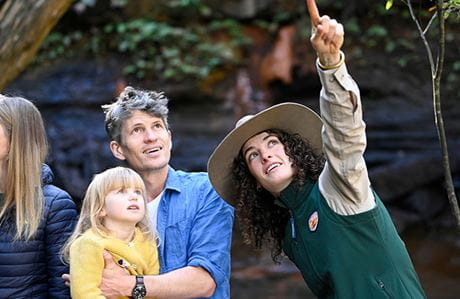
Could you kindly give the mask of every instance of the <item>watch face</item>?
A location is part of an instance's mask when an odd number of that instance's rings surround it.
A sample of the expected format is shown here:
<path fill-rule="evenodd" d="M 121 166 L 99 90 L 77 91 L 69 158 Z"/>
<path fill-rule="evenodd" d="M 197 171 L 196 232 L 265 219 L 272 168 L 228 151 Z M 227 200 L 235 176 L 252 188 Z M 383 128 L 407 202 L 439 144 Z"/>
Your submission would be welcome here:
<path fill-rule="evenodd" d="M 142 299 L 146 295 L 146 291 L 145 286 L 141 285 L 136 285 L 134 289 L 133 290 L 132 294 L 134 299 Z"/>

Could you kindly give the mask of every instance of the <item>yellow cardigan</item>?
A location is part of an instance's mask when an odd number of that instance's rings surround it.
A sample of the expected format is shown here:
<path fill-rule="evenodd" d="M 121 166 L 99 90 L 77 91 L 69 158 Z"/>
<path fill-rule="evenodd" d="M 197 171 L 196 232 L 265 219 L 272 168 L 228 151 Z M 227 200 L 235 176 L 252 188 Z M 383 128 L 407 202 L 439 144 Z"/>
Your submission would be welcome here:
<path fill-rule="evenodd" d="M 155 275 L 159 274 L 159 263 L 156 241 L 145 239 L 141 231 L 136 228 L 134 240 L 129 243 L 110 236 L 101 236 L 89 229 L 72 244 L 70 250 L 70 265 L 71 287 L 71 294 L 73 299 L 86 298 L 104 298 L 99 287 L 101 283 L 104 266 L 103 251 L 104 249 L 110 252 L 116 264 L 124 263 L 131 275 Z M 129 298 L 127 297 L 118 297 L 121 298 Z"/>

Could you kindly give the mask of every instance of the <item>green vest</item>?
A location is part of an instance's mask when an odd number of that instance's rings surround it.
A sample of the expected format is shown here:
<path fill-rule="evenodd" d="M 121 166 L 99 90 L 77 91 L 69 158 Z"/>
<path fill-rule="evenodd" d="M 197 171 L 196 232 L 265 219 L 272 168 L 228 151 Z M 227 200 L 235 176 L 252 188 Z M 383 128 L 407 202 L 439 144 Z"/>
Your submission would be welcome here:
<path fill-rule="evenodd" d="M 283 191 L 279 200 L 291 212 L 291 218 L 286 228 L 283 249 L 286 254 L 296 265 L 300 270 L 308 286 L 318 298 L 341 298 L 365 299 L 384 298 L 426 298 L 405 246 L 400 238 L 384 205 L 375 193 L 376 207 L 369 211 L 354 215 L 344 216 L 335 213 L 327 204 L 318 187 L 318 183 L 312 184 L 307 183 L 301 190 L 291 185 Z"/>

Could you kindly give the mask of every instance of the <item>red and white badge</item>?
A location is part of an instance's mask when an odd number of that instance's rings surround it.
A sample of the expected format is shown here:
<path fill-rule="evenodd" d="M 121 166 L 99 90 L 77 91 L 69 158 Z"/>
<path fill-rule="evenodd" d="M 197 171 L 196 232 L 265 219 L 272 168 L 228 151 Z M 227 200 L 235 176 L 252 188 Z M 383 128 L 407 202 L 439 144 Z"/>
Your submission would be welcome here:
<path fill-rule="evenodd" d="M 319 219 L 317 210 L 310 215 L 308 223 L 310 231 L 312 232 L 316 231 L 318 225 Z"/>

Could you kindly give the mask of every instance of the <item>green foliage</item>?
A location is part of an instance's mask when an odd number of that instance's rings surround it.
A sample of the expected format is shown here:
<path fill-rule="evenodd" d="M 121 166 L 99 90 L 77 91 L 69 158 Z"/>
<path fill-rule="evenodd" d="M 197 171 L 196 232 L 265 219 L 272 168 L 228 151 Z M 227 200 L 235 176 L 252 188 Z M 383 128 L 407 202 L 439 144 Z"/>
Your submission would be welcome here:
<path fill-rule="evenodd" d="M 108 50 L 126 54 L 130 61 L 125 67 L 124 72 L 129 75 L 134 75 L 140 78 L 154 75 L 168 79 L 181 80 L 188 77 L 200 80 L 206 78 L 213 69 L 236 62 L 235 52 L 235 46 L 239 46 L 243 41 L 238 29 L 238 25 L 231 20 L 215 21 L 210 25 L 210 31 L 198 26 L 189 28 L 172 26 L 167 23 L 144 19 L 136 19 L 130 21 L 106 25 L 103 30 L 106 35 L 111 37 L 107 42 Z M 223 31 L 232 37 L 228 43 L 218 42 L 212 39 L 212 32 Z"/>
<path fill-rule="evenodd" d="M 460 18 L 460 0 L 449 0 L 451 1 L 446 1 L 446 3 L 444 3 L 445 14 L 445 18 L 447 18 L 452 15 L 458 19 Z"/>
<path fill-rule="evenodd" d="M 359 24 L 358 19 L 359 18 L 354 17 L 352 18 L 351 18 L 344 23 L 344 26 L 345 32 L 353 34 L 358 34 L 362 32 L 361 27 Z"/>
<path fill-rule="evenodd" d="M 388 35 L 388 32 L 386 28 L 380 25 L 372 25 L 367 31 L 367 35 L 373 37 L 384 37 Z"/>
<path fill-rule="evenodd" d="M 82 12 L 91 7 L 93 7 L 96 5 L 97 1 L 98 0 L 78 0 L 74 5 L 74 9 L 79 12 Z M 122 7 L 126 5 L 128 1 L 129 0 L 111 0 L 110 3 L 111 7 Z"/>
<path fill-rule="evenodd" d="M 389 10 L 393 5 L 393 0 L 387 0 L 385 7 L 386 10 Z"/>
<path fill-rule="evenodd" d="M 49 34 L 42 45 L 42 49 L 47 49 L 41 52 L 35 59 L 34 63 L 38 64 L 64 56 L 69 57 L 76 53 L 74 53 L 71 46 L 81 40 L 83 35 L 80 31 L 76 31 L 68 34 L 65 34 L 57 32 L 53 32 Z"/>
<path fill-rule="evenodd" d="M 80 4 L 86 6 L 94 6 L 96 4 L 96 0 L 79 0 L 77 4 Z"/>
<path fill-rule="evenodd" d="M 169 2 L 168 0 L 167 8 L 169 9 L 181 11 L 186 11 L 190 13 L 191 10 L 194 11 L 198 12 L 198 14 L 205 17 L 211 15 L 212 11 L 209 6 L 205 4 L 202 0 L 170 0 Z"/>
<path fill-rule="evenodd" d="M 129 76 L 134 76 L 139 78 L 164 79 L 179 81 L 184 79 L 201 80 L 209 76 L 212 71 L 218 68 L 231 67 L 238 62 L 238 48 L 249 43 L 248 39 L 242 35 L 241 24 L 232 19 L 221 19 L 205 20 L 201 23 L 175 22 L 175 20 L 163 17 L 162 22 L 151 18 L 132 19 L 115 22 L 92 28 L 88 33 L 83 34 L 79 31 L 68 33 L 53 33 L 48 36 L 35 62 L 40 63 L 63 56 L 69 57 L 77 54 L 71 49 L 79 49 L 79 54 L 104 55 L 108 53 L 118 53 L 125 61 L 124 73 Z M 186 11 L 195 9 L 201 14 L 206 14 L 207 7 L 199 0 L 173 0 L 166 4 L 172 9 Z M 83 0 L 85 5 L 92 4 L 91 0 Z"/>
<path fill-rule="evenodd" d="M 455 61 L 452 66 L 453 70 L 457 72 L 460 72 L 460 61 Z"/>
<path fill-rule="evenodd" d="M 224 17 L 219 11 L 211 9 L 205 0 L 166 0 L 155 2 L 154 10 L 142 18 L 128 19 L 121 12 L 128 0 L 105 0 L 112 8 L 119 7 L 118 14 L 109 10 L 106 15 L 88 30 L 76 30 L 68 32 L 55 32 L 49 35 L 35 61 L 41 63 L 61 57 L 71 57 L 77 55 L 96 55 L 101 56 L 114 52 L 122 58 L 125 74 L 141 78 L 177 80 L 190 79 L 202 80 L 215 70 L 231 68 L 241 62 L 242 47 L 249 45 L 250 41 L 243 33 L 242 26 L 258 26 L 273 34 L 282 26 L 298 19 L 298 10 L 273 10 L 270 15 L 265 12 L 256 19 L 241 21 Z M 417 34 L 407 10 L 395 9 L 396 1 L 384 0 L 385 5 L 369 5 L 364 15 L 354 14 L 343 20 L 348 42 L 351 46 L 350 54 L 356 57 L 364 57 L 369 49 L 382 50 L 392 55 L 388 58 L 401 65 L 414 64 L 419 57 L 413 53 L 420 47 L 413 41 L 417 40 Z M 97 0 L 78 0 L 74 7 L 80 4 L 79 13 L 96 5 Z M 303 38 L 307 39 L 310 33 L 310 21 L 297 23 Z M 458 14 L 460 0 L 445 1 L 450 14 Z M 418 12 L 421 19 L 429 20 L 434 12 L 422 9 Z M 342 11 L 346 5 L 339 1 L 330 5 Z M 389 15 L 397 17 L 401 20 L 397 25 L 390 21 Z M 456 36 L 448 34 L 446 40 L 455 40 Z M 299 9 L 304 13 L 304 3 L 299 3 Z M 400 38 L 395 38 L 393 33 L 396 29 Z M 405 22 L 409 25 L 400 27 Z"/>
<path fill-rule="evenodd" d="M 456 17 L 456 18 L 460 18 L 460 0 L 444 0 L 443 3 L 444 14 L 444 18 L 448 19 L 447 18 L 452 15 Z M 393 5 L 394 1 L 395 0 L 387 0 L 385 6 L 385 10 L 390 10 Z M 433 1 L 433 7 L 437 6 L 436 5 L 435 1 Z M 427 11 L 421 11 L 422 15 L 424 12 L 427 13 Z"/>
<path fill-rule="evenodd" d="M 219 20 L 214 20 L 210 22 L 208 28 L 201 28 L 206 30 L 205 32 L 201 32 L 205 35 L 207 33 L 225 32 L 229 35 L 230 39 L 229 43 L 233 46 L 236 47 L 243 45 L 247 45 L 251 42 L 247 37 L 243 35 L 242 31 L 242 27 L 240 23 L 233 19 L 217 19 Z"/>
<path fill-rule="evenodd" d="M 108 25 L 103 29 L 109 36 L 113 36 L 109 43 L 110 49 L 122 53 L 126 53 L 131 60 L 124 70 L 126 74 L 133 75 L 142 78 L 147 75 L 156 74 L 167 79 L 180 80 L 189 77 L 200 79 L 206 78 L 213 69 L 235 61 L 234 53 L 230 47 L 223 43 L 218 43 L 201 34 L 201 29 L 174 27 L 168 24 L 151 20 L 143 20 L 137 19 L 128 22 Z"/>
<path fill-rule="evenodd" d="M 395 0 L 385 0 L 385 6 L 379 6 L 390 12 L 397 13 L 397 17 L 404 19 L 409 19 L 408 28 L 413 28 L 412 31 L 405 30 L 404 32 L 399 32 L 400 38 L 395 38 L 393 34 L 387 30 L 392 25 L 379 26 L 372 26 L 367 30 L 367 34 L 371 40 L 378 38 L 383 42 L 385 51 L 388 53 L 398 53 L 398 55 L 394 57 L 396 63 L 403 67 L 410 63 L 414 63 L 416 58 L 417 57 L 412 54 L 417 51 L 418 46 L 412 41 L 418 40 L 419 36 L 408 9 L 394 9 Z M 436 2 L 432 1 L 429 7 L 422 7 L 418 5 L 415 5 L 416 1 L 412 1 L 414 9 L 416 9 L 417 17 L 421 23 L 427 25 L 435 12 Z M 459 0 L 444 1 L 445 7 L 458 7 Z M 426 35 L 428 39 L 436 39 L 434 32 L 428 30 Z M 448 34 L 446 40 L 455 38 L 453 34 Z M 372 42 L 370 43 L 374 45 L 378 43 Z M 402 3 L 406 1 L 401 0 Z"/>
<path fill-rule="evenodd" d="M 266 30 L 271 33 L 276 33 L 280 27 L 284 24 L 289 23 L 290 20 L 294 20 L 295 16 L 291 13 L 286 11 L 278 11 L 269 19 L 261 19 L 259 18 L 252 21 L 252 24 L 265 30 Z M 308 32 L 312 29 L 308 28 Z"/>

